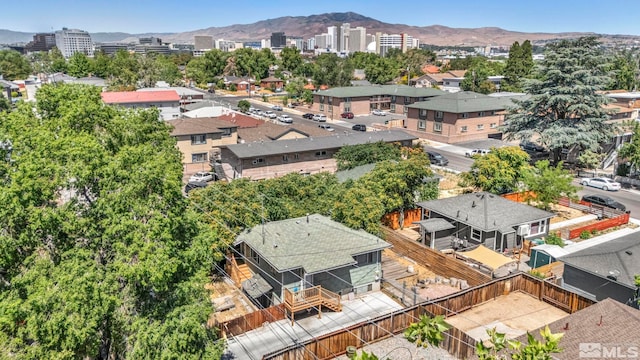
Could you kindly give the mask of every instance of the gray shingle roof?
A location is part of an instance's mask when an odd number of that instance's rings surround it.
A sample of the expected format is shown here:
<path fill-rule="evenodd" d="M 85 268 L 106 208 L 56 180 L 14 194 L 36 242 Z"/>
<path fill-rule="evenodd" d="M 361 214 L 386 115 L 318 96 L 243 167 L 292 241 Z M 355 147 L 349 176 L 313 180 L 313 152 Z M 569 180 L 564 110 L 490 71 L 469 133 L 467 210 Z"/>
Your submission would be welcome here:
<path fill-rule="evenodd" d="M 332 149 L 337 149 L 347 145 L 356 145 L 381 141 L 389 143 L 394 142 L 417 140 L 417 137 L 400 130 L 387 130 L 375 132 L 360 132 L 313 138 L 282 140 L 259 143 L 234 144 L 226 147 L 231 152 L 238 158 L 250 158 L 260 156 L 266 156 L 299 152 Z"/>
<path fill-rule="evenodd" d="M 309 274 L 316 273 L 355 264 L 353 256 L 380 250 L 390 247 L 391 245 L 377 237 L 362 230 L 353 230 L 322 215 L 314 214 L 307 217 L 294 218 L 280 221 L 271 222 L 264 224 L 264 240 L 262 225 L 255 226 L 251 229 L 243 231 L 235 240 L 234 245 L 245 243 L 253 249 L 279 272 L 293 269 L 302 268 Z"/>
<path fill-rule="evenodd" d="M 316 94 L 326 96 L 342 98 L 345 97 L 356 97 L 380 95 L 391 95 L 415 97 L 415 98 L 424 97 L 430 97 L 445 94 L 443 91 L 433 88 L 419 88 L 402 85 L 373 85 L 371 86 L 338 87 L 319 91 Z"/>
<path fill-rule="evenodd" d="M 419 224 L 427 233 L 452 229 L 456 227 L 443 218 L 433 218 L 424 220 L 422 220 L 415 223 Z"/>
<path fill-rule="evenodd" d="M 336 172 L 336 176 L 339 182 L 342 183 L 350 179 L 355 181 L 360 178 L 374 169 L 376 164 L 366 164 L 364 165 L 358 166 L 352 169 L 344 170 Z"/>
<path fill-rule="evenodd" d="M 551 332 L 564 334 L 559 343 L 559 347 L 563 350 L 559 353 L 553 354 L 553 359 L 560 360 L 575 360 L 583 357 L 583 345 L 589 343 L 595 343 L 604 345 L 608 348 L 615 346 L 620 346 L 621 354 L 625 354 L 628 346 L 637 346 L 640 335 L 640 311 L 632 307 L 611 299 L 606 299 L 549 324 Z M 523 334 L 516 339 L 527 344 L 527 335 Z M 529 333 L 540 339 L 540 328 Z M 591 358 L 600 359 L 604 357 L 597 355 Z M 596 354 L 600 354 L 600 349 L 595 348 Z"/>
<path fill-rule="evenodd" d="M 418 206 L 471 226 L 484 231 L 493 231 L 528 223 L 553 217 L 555 214 L 524 204 L 515 202 L 487 192 L 465 194 L 454 197 L 447 198 L 417 203 Z"/>
<path fill-rule="evenodd" d="M 614 239 L 558 258 L 563 262 L 582 269 L 607 277 L 610 271 L 618 271 L 617 281 L 627 285 L 634 286 L 634 276 L 640 273 L 640 233 L 635 232 L 631 234 Z"/>
<path fill-rule="evenodd" d="M 498 111 L 506 109 L 510 106 L 514 106 L 512 99 L 520 96 L 491 97 L 487 95 L 466 91 L 451 93 L 434 97 L 428 100 L 414 103 L 408 106 L 412 108 L 424 109 L 452 113 L 464 113 L 482 111 Z"/>

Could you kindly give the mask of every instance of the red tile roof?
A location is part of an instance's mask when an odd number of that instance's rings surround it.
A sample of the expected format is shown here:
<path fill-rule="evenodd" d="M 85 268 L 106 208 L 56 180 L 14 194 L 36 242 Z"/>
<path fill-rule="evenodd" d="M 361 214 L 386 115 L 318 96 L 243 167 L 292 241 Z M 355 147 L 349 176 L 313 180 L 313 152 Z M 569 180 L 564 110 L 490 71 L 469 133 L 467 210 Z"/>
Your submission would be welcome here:
<path fill-rule="evenodd" d="M 111 104 L 143 103 L 160 102 L 180 102 L 180 97 L 175 90 L 164 90 L 162 91 L 138 91 L 116 92 L 105 92 L 101 93 L 102 100 L 106 103 Z"/>
<path fill-rule="evenodd" d="M 266 122 L 263 120 L 259 120 L 243 114 L 235 113 L 230 114 L 224 114 L 217 117 L 217 119 L 229 122 L 236 126 L 240 128 L 250 128 L 260 126 Z"/>
<path fill-rule="evenodd" d="M 426 73 L 434 74 L 439 73 L 440 70 L 438 66 L 432 65 L 425 65 L 422 69 L 423 72 Z"/>

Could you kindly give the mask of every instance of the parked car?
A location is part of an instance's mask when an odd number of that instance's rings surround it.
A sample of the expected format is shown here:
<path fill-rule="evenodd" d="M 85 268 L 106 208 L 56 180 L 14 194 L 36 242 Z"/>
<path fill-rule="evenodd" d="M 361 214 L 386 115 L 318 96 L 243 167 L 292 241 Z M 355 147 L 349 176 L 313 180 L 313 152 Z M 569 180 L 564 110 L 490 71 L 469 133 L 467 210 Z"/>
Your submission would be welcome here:
<path fill-rule="evenodd" d="M 352 130 L 359 131 L 366 131 L 366 125 L 362 124 L 355 124 L 357 125 L 353 125 Z"/>
<path fill-rule="evenodd" d="M 312 119 L 314 115 L 315 114 L 310 113 L 306 113 L 302 115 L 303 118 L 308 119 Z"/>
<path fill-rule="evenodd" d="M 623 211 L 626 211 L 626 206 L 607 196 L 603 195 L 586 195 L 582 197 L 582 201 L 585 201 L 590 203 Z"/>
<path fill-rule="evenodd" d="M 318 127 L 326 130 L 332 132 L 336 130 L 330 125 L 326 124 L 321 124 L 319 125 L 318 126 Z"/>
<path fill-rule="evenodd" d="M 273 119 L 277 118 L 277 116 L 274 112 L 270 111 L 265 111 L 263 114 L 263 116 Z"/>
<path fill-rule="evenodd" d="M 386 112 L 383 111 L 379 109 L 374 109 L 372 112 L 373 115 L 380 116 L 386 116 Z"/>
<path fill-rule="evenodd" d="M 524 141 L 520 143 L 520 148 L 525 151 L 534 152 L 539 152 L 546 151 L 544 147 L 538 144 L 532 142 L 526 141 Z"/>
<path fill-rule="evenodd" d="M 341 118 L 352 119 L 354 118 L 354 114 L 351 112 L 344 112 L 341 114 Z"/>
<path fill-rule="evenodd" d="M 621 184 L 610 179 L 599 177 L 594 178 L 582 178 L 579 183 L 584 186 L 589 186 L 601 189 L 607 191 L 617 191 L 621 189 Z"/>
<path fill-rule="evenodd" d="M 187 194 L 193 190 L 197 189 L 201 189 L 207 187 L 208 185 L 208 183 L 207 182 L 197 181 L 189 181 L 185 186 L 184 192 Z"/>
<path fill-rule="evenodd" d="M 278 105 L 275 105 L 271 107 L 272 110 L 277 111 L 283 111 L 283 108 L 282 107 Z"/>
<path fill-rule="evenodd" d="M 311 118 L 315 121 L 322 122 L 326 122 L 327 120 L 326 116 L 323 114 L 316 114 Z"/>
<path fill-rule="evenodd" d="M 436 152 L 428 151 L 427 154 L 429 158 L 431 164 L 440 166 L 444 166 L 448 165 L 449 161 L 447 158 Z"/>
<path fill-rule="evenodd" d="M 288 115 L 287 114 L 283 114 L 279 116 L 278 115 L 277 120 L 284 123 L 289 123 L 287 124 L 293 123 L 293 119 Z"/>
<path fill-rule="evenodd" d="M 215 175 L 215 174 L 211 172 L 199 171 L 194 174 L 189 178 L 189 182 L 205 182 L 214 181 L 216 176 Z"/>
<path fill-rule="evenodd" d="M 253 113 L 257 112 L 257 109 L 253 107 L 250 107 L 248 110 L 249 113 Z"/>
<path fill-rule="evenodd" d="M 474 149 L 467 151 L 465 154 L 466 157 L 471 157 L 477 155 L 482 156 L 487 154 L 490 153 L 490 150 L 486 149 Z"/>

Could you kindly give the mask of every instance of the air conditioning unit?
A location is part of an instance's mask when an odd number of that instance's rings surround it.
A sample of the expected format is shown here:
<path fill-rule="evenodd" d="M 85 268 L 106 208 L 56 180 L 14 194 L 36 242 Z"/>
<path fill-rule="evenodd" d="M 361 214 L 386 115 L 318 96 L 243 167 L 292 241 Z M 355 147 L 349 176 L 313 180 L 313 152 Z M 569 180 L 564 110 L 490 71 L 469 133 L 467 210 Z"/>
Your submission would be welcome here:
<path fill-rule="evenodd" d="M 530 230 L 530 225 L 528 224 L 524 225 L 520 225 L 517 230 L 517 235 L 521 236 L 525 236 L 529 234 Z"/>

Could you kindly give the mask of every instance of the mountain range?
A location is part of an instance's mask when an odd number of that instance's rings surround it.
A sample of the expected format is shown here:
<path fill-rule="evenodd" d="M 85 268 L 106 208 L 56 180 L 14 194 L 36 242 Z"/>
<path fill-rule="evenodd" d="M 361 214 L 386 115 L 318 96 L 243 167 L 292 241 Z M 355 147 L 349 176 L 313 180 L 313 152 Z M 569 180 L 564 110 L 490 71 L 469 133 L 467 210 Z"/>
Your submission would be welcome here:
<path fill-rule="evenodd" d="M 538 32 L 534 33 L 517 32 L 494 27 L 472 28 L 452 28 L 440 25 L 422 26 L 424 27 L 387 23 L 352 12 L 344 13 L 329 13 L 306 16 L 287 16 L 259 21 L 251 24 L 238 24 L 222 27 L 213 27 L 185 32 L 175 33 L 156 33 L 134 34 L 119 32 L 112 32 L 90 33 L 94 42 L 129 42 L 141 37 L 155 36 L 161 38 L 164 42 L 193 43 L 195 35 L 209 35 L 217 39 L 241 41 L 258 41 L 269 38 L 272 32 L 283 32 L 288 36 L 295 36 L 307 39 L 322 33 L 326 33 L 329 26 L 338 26 L 344 23 L 350 23 L 351 27 L 361 26 L 367 28 L 367 33 L 374 34 L 378 32 L 393 34 L 406 33 L 420 40 L 421 44 L 428 44 L 446 46 L 463 46 L 510 45 L 515 41 L 529 40 L 535 43 L 543 43 L 551 40 L 565 38 L 573 38 L 583 36 L 598 36 L 602 42 L 636 43 L 640 42 L 640 36 L 625 35 L 600 34 L 581 32 L 549 33 Z M 33 33 L 19 32 L 0 29 L 0 43 L 6 44 L 32 41 Z"/>

